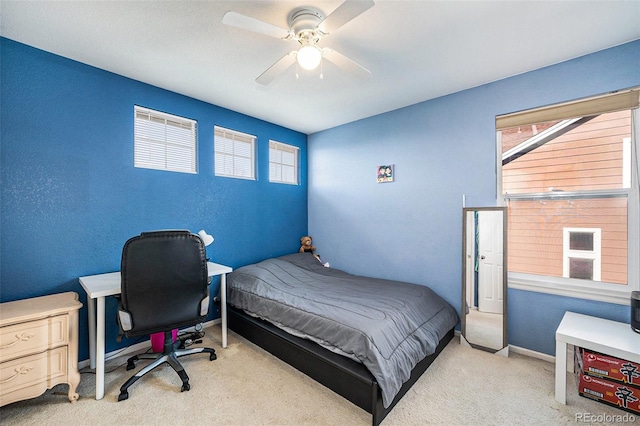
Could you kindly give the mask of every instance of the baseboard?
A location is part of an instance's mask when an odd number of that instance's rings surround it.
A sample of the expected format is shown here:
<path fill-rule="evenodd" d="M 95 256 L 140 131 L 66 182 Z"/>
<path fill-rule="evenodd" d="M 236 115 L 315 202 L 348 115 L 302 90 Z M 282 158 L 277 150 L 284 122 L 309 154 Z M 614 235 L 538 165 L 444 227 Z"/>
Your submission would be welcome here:
<path fill-rule="evenodd" d="M 148 349 L 151 345 L 150 339 L 145 341 L 140 342 L 105 354 L 105 363 L 113 359 L 125 355 L 142 351 Z M 205 329 L 221 323 L 221 319 L 219 318 L 203 323 L 202 325 L 203 329 Z M 90 360 L 86 359 L 79 362 L 78 365 L 79 370 L 90 366 Z M 190 327 L 180 330 L 182 332 L 191 332 L 195 331 L 195 327 Z"/>
<path fill-rule="evenodd" d="M 150 340 L 142 342 L 123 348 L 105 354 L 105 362 L 106 362 L 117 357 L 145 350 L 151 346 Z M 555 363 L 555 357 L 553 356 L 513 345 L 509 345 L 508 348 L 511 352 L 553 363 Z M 221 323 L 221 319 L 220 318 L 203 323 L 203 329 L 205 329 Z M 78 363 L 78 368 L 81 369 L 88 367 L 90 364 L 90 359 L 86 359 Z M 195 331 L 195 327 L 189 327 L 180 331 L 187 332 Z M 455 330 L 455 335 L 460 336 L 461 335 L 459 330 Z M 568 348 L 568 351 L 573 351 L 573 348 Z"/>
<path fill-rule="evenodd" d="M 509 349 L 514 353 L 538 359 L 552 363 L 555 363 L 555 356 L 550 355 L 543 353 L 520 347 L 512 345 L 509 345 Z"/>
<path fill-rule="evenodd" d="M 509 351 L 522 355 L 527 356 L 545 361 L 551 363 L 555 363 L 555 356 L 554 356 L 524 348 L 512 345 L 508 345 L 506 353 L 508 357 Z M 460 336 L 462 345 L 472 347 L 461 334 L 460 330 L 456 330 L 455 333 L 456 336 Z M 568 345 L 567 351 L 570 358 L 567 359 L 572 359 L 573 353 L 573 347 L 570 345 Z M 568 363 L 572 368 L 573 364 L 572 363 Z"/>

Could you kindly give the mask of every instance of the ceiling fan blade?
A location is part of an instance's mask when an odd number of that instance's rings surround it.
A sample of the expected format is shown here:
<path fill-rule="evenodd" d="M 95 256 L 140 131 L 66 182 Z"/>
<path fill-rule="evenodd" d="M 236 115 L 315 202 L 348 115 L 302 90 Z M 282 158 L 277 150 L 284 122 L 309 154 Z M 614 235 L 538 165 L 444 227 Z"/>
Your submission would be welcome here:
<path fill-rule="evenodd" d="M 374 0 L 347 0 L 326 17 L 318 26 L 318 28 L 322 33 L 327 34 L 333 32 L 345 24 L 358 16 L 376 4 Z"/>
<path fill-rule="evenodd" d="M 282 57 L 275 63 L 269 68 L 256 78 L 256 82 L 257 82 L 263 85 L 269 85 L 271 82 L 282 74 L 290 67 L 295 63 L 296 59 L 296 51 L 292 51 Z"/>
<path fill-rule="evenodd" d="M 334 64 L 346 71 L 360 78 L 365 78 L 371 75 L 371 72 L 354 61 L 334 50 L 329 48 L 323 48 L 323 57 Z"/>
<path fill-rule="evenodd" d="M 229 11 L 223 16 L 222 23 L 234 27 L 282 39 L 286 39 L 291 36 L 290 31 L 272 24 L 250 17 L 231 11 Z"/>

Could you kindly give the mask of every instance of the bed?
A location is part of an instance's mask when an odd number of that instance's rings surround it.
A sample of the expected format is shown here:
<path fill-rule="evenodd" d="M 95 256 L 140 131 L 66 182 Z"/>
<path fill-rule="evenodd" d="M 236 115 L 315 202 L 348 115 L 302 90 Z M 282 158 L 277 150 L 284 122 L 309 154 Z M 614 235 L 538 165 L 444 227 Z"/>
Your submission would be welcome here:
<path fill-rule="evenodd" d="M 311 253 L 295 253 L 239 268 L 227 276 L 227 296 L 229 328 L 371 413 L 373 425 L 378 425 L 412 385 L 428 367 L 452 338 L 459 318 L 455 309 L 426 286 L 353 275 L 337 269 L 324 267 Z"/>

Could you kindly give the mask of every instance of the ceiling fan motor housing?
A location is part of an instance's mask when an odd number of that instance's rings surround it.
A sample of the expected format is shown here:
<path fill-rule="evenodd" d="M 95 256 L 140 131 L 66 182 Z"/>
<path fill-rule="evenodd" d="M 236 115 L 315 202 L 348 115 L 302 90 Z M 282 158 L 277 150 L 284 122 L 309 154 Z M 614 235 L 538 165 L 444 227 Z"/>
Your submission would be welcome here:
<path fill-rule="evenodd" d="M 299 41 L 304 39 L 316 41 L 320 38 L 317 28 L 320 23 L 325 19 L 324 13 L 318 9 L 311 7 L 295 8 L 289 15 L 288 20 L 289 26 L 291 31 Z"/>

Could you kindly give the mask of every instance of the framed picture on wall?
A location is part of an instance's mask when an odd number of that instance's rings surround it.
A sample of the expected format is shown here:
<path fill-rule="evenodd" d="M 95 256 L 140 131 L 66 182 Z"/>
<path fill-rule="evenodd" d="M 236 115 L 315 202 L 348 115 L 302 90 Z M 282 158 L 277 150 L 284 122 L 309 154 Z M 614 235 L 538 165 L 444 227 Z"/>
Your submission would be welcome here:
<path fill-rule="evenodd" d="M 392 164 L 388 165 L 381 165 L 377 167 L 377 181 L 378 183 L 389 182 L 393 182 L 394 177 L 393 176 L 393 172 L 394 166 L 395 165 Z"/>

